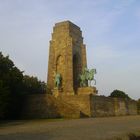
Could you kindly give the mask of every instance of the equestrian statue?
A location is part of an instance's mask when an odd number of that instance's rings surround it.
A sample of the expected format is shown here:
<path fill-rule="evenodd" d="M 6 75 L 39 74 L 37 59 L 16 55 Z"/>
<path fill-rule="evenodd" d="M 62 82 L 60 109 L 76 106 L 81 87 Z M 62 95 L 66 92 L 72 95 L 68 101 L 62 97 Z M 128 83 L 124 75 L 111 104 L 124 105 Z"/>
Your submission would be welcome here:
<path fill-rule="evenodd" d="M 88 86 L 88 82 L 90 87 L 91 87 L 91 82 L 94 81 L 95 83 L 93 84 L 96 84 L 96 79 L 95 81 L 94 76 L 97 72 L 96 73 L 96 69 L 92 69 L 90 70 L 85 67 L 82 69 L 82 72 L 79 76 L 80 83 L 80 87 L 84 87 Z"/>

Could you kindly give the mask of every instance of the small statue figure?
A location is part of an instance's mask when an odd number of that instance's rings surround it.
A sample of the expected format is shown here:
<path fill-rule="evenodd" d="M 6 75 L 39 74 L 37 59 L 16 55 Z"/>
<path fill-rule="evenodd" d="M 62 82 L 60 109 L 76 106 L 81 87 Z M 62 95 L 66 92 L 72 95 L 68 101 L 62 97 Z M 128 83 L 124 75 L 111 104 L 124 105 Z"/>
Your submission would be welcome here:
<path fill-rule="evenodd" d="M 62 78 L 60 73 L 56 73 L 55 78 L 55 87 L 57 87 L 59 89 L 61 86 L 61 82 Z"/>

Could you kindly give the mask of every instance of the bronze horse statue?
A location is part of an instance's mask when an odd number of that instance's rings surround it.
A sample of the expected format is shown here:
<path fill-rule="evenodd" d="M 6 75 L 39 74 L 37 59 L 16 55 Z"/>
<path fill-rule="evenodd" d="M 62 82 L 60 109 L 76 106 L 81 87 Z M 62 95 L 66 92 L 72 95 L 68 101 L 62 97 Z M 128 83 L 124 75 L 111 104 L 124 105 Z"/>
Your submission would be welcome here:
<path fill-rule="evenodd" d="M 91 86 L 91 81 L 94 81 L 96 85 L 96 79 L 95 81 L 94 76 L 97 72 L 96 71 L 96 69 L 93 69 L 89 70 L 85 67 L 84 67 L 81 74 L 79 75 L 80 85 L 82 87 L 88 86 L 88 80 L 89 82 L 89 86 Z"/>
<path fill-rule="evenodd" d="M 94 81 L 96 86 L 96 81 L 94 77 L 94 76 L 97 72 L 96 73 L 96 69 L 92 69 L 90 70 L 89 71 L 87 77 L 88 82 L 89 80 L 89 86 L 91 86 L 91 81 Z"/>

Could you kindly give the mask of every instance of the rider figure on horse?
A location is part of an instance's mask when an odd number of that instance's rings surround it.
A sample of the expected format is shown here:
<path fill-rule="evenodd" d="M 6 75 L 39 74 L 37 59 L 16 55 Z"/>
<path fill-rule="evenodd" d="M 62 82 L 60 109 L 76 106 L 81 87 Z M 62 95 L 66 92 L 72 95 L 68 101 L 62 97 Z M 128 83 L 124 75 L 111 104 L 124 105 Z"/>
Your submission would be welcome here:
<path fill-rule="evenodd" d="M 89 86 L 91 86 L 91 82 L 92 80 L 95 81 L 95 84 L 96 84 L 96 80 L 94 78 L 95 73 L 96 75 L 96 69 L 94 69 L 88 70 L 87 67 L 84 67 L 81 74 L 79 75 L 80 85 L 81 87 L 85 87 L 88 86 L 88 80 L 89 82 Z"/>

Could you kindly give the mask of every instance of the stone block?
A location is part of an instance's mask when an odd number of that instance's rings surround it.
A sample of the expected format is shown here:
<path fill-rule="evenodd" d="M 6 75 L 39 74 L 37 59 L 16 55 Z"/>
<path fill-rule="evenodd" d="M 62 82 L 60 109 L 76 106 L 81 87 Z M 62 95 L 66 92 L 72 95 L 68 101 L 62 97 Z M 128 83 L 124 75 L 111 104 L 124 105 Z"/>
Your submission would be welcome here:
<path fill-rule="evenodd" d="M 78 87 L 77 94 L 79 95 L 84 94 L 88 95 L 91 94 L 96 95 L 97 93 L 96 87 L 80 87 L 79 89 Z"/>

